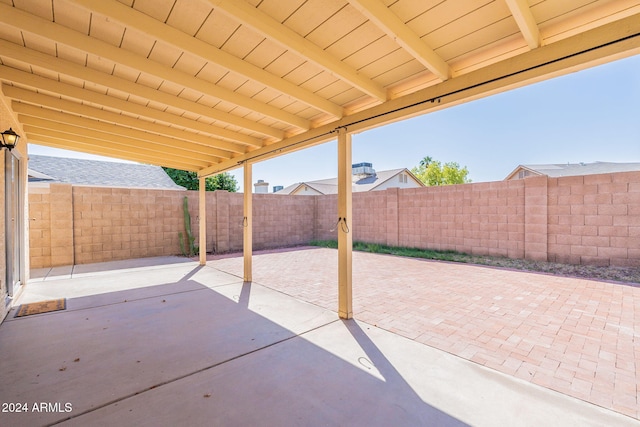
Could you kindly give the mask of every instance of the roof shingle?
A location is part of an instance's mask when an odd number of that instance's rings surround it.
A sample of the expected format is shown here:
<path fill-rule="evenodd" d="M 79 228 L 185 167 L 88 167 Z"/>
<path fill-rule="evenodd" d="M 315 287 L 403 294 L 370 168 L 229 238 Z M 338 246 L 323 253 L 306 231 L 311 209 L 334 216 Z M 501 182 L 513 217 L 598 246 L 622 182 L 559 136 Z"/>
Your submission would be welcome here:
<path fill-rule="evenodd" d="M 158 166 L 130 163 L 123 163 L 82 159 L 34 155 L 29 155 L 29 169 L 30 181 L 48 181 L 43 176 L 50 177 L 49 182 L 60 182 L 86 186 L 98 186 L 128 188 L 137 188 L 179 190 L 184 190 L 184 188 L 175 184 L 162 168 Z"/>
<path fill-rule="evenodd" d="M 640 171 L 640 163 L 631 163 L 596 162 L 592 163 L 543 164 L 533 165 L 520 165 L 516 170 L 521 167 L 528 169 L 543 175 L 546 175 L 553 178 L 567 176 L 573 176 L 625 172 Z M 513 175 L 514 171 L 509 176 Z"/>

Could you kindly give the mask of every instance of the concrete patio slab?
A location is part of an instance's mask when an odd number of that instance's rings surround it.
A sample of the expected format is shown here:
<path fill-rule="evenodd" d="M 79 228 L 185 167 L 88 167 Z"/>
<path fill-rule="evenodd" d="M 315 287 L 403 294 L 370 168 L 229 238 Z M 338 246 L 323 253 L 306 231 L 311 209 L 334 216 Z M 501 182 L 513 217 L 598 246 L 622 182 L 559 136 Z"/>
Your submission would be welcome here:
<path fill-rule="evenodd" d="M 47 268 L 31 269 L 29 282 L 33 283 L 41 281 L 66 279 L 85 274 L 95 275 L 101 272 L 105 272 L 110 274 L 114 271 L 118 271 L 142 269 L 149 270 L 157 268 L 163 268 L 177 264 L 194 264 L 193 261 L 187 258 L 175 256 L 165 256 L 161 257 L 152 257 L 96 263 L 53 267 Z"/>
<path fill-rule="evenodd" d="M 357 321 L 337 321 L 246 356 L 198 373 L 71 420 L 67 425 L 155 425 L 159 419 L 165 425 L 252 425 L 275 426 L 291 425 L 382 426 L 501 426 L 528 426 L 549 424 L 567 426 L 636 425 L 629 418 L 514 379 L 396 335 Z"/>
<path fill-rule="evenodd" d="M 156 269 L 144 270 L 144 280 L 139 274 L 126 270 L 117 275 L 106 275 L 102 273 L 90 276 L 90 280 L 81 282 L 70 277 L 59 277 L 55 279 L 29 283 L 28 290 L 21 295 L 18 302 L 22 304 L 56 298 L 62 295 L 68 298 L 76 298 L 111 293 L 123 290 L 128 290 L 166 283 L 178 283 L 188 274 L 198 267 L 196 263 L 169 269 Z M 238 280 L 234 276 L 227 274 L 233 282 Z"/>
<path fill-rule="evenodd" d="M 192 277 L 166 284 L 167 278 L 185 275 L 184 265 L 163 270 L 161 276 L 155 275 L 160 270 L 114 273 L 108 281 L 101 281 L 104 293 L 69 299 L 67 311 L 9 319 L 0 326 L 0 346 L 3 350 L 0 368 L 3 387 L 0 391 L 0 402 L 67 402 L 73 404 L 73 413 L 81 413 L 174 380 L 286 339 L 335 320 L 333 313 L 264 288 L 258 290 L 226 274 L 212 270 L 204 276 L 218 278 L 218 283 L 209 282 L 207 288 Z M 0 425 L 42 425 L 56 422 L 68 417 L 65 413 L 33 413 L 27 414 L 1 414 Z M 108 293 L 107 288 L 115 283 L 135 282 L 133 275 L 148 286 Z M 102 276 L 69 279 L 80 288 L 86 283 L 106 278 Z M 291 330 L 283 328 L 280 324 L 295 325 Z M 28 299 L 30 294 L 26 288 L 24 296 Z"/>

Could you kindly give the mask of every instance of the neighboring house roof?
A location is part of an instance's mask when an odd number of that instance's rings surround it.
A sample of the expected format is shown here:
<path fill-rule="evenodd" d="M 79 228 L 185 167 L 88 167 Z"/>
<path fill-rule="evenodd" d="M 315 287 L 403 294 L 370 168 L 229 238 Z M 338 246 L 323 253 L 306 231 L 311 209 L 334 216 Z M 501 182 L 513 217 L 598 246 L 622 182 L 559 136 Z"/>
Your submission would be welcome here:
<path fill-rule="evenodd" d="M 372 191 L 383 184 L 401 173 L 405 173 L 421 186 L 425 185 L 418 179 L 406 168 L 400 168 L 391 170 L 379 171 L 374 175 L 365 177 L 357 181 L 353 181 L 352 192 L 363 192 Z M 293 184 L 275 193 L 276 194 L 293 194 L 303 186 L 309 187 L 322 194 L 337 194 L 338 185 L 337 178 L 329 178 L 329 179 L 301 182 Z"/>
<path fill-rule="evenodd" d="M 337 194 L 337 185 L 333 185 L 319 184 L 313 180 L 309 182 L 301 182 L 293 184 L 283 189 L 276 192 L 275 194 L 285 195 L 292 194 L 296 193 L 301 187 L 305 186 L 309 187 L 314 190 L 321 194 Z"/>
<path fill-rule="evenodd" d="M 623 163 L 601 162 L 593 162 L 595 163 L 559 164 L 520 165 L 504 179 L 510 180 L 522 170 L 527 171 L 534 175 L 546 175 L 550 177 L 576 176 L 583 175 L 600 174 L 620 172 L 640 171 L 640 163 Z"/>
<path fill-rule="evenodd" d="M 76 185 L 133 188 L 184 190 L 184 188 L 175 184 L 162 168 L 158 166 L 139 164 L 56 157 L 35 155 L 30 155 L 28 164 L 29 182 L 57 182 L 68 183 Z"/>

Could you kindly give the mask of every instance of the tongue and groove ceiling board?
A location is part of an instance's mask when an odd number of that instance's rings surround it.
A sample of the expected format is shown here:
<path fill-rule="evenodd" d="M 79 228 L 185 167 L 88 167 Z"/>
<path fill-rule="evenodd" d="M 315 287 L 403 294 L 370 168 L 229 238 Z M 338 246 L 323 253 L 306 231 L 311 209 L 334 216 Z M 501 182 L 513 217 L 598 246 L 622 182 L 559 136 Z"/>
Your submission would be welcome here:
<path fill-rule="evenodd" d="M 338 128 L 357 132 L 624 57 L 640 53 L 640 0 L 179 0 L 0 0 L 0 82 L 28 142 L 190 170 L 205 176 L 334 139 Z"/>

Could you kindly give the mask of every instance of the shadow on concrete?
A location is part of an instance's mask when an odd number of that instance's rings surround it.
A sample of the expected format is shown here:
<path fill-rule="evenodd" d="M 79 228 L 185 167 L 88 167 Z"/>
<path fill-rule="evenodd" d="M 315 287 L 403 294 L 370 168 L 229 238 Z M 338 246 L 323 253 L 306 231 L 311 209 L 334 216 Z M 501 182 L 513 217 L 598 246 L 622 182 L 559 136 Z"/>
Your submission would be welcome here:
<path fill-rule="evenodd" d="M 354 322 L 336 322 L 335 314 L 257 285 L 242 282 L 217 286 L 193 280 L 203 270 L 199 266 L 177 282 L 71 299 L 67 311 L 20 318 L 0 325 L 0 385 L 0 402 L 24 402 L 29 410 L 22 413 L 2 414 L 1 425 L 46 425 L 65 421 L 65 425 L 362 425 L 463 425 L 460 421 L 423 402 Z M 359 365 L 359 352 L 350 350 L 354 345 L 363 349 L 383 376 L 382 380 Z M 327 348 L 314 344 L 308 339 L 326 328 L 334 338 Z M 33 411 L 34 405 L 46 404 L 47 411 Z"/>
<path fill-rule="evenodd" d="M 237 299 L 238 304 L 239 304 L 243 307 L 247 308 L 249 306 L 249 302 L 251 291 L 252 282 L 249 282 L 245 281 L 242 286 L 240 294 Z"/>

